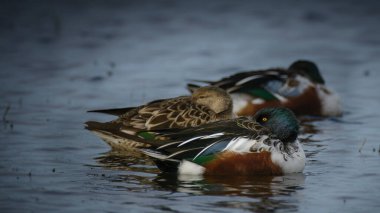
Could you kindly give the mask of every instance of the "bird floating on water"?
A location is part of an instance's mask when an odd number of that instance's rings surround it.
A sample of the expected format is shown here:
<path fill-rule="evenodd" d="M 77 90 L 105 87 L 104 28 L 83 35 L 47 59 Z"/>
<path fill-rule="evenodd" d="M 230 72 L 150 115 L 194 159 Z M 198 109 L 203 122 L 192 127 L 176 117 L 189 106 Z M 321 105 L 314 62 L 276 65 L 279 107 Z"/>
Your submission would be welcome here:
<path fill-rule="evenodd" d="M 217 87 L 209 86 L 196 89 L 191 96 L 182 96 L 174 98 L 153 101 L 144 105 L 136 107 L 98 110 L 93 110 L 88 112 L 96 112 L 109 114 L 118 116 L 118 118 L 109 122 L 102 123 L 94 121 L 88 121 L 85 128 L 93 132 L 101 138 L 114 149 L 119 150 L 128 150 L 146 145 L 131 139 L 131 136 L 138 137 L 142 135 L 151 135 L 146 132 L 153 130 L 170 129 L 174 130 L 189 127 L 193 127 L 210 122 L 228 119 L 234 117 L 232 110 L 232 100 L 228 93 Z"/>
<path fill-rule="evenodd" d="M 210 85 L 219 87 L 226 90 L 231 96 L 233 100 L 233 112 L 240 116 L 246 116 L 255 114 L 258 110 L 268 107 L 275 107 L 282 106 L 291 109 L 295 114 L 300 115 L 329 116 L 340 116 L 342 113 L 342 109 L 339 96 L 332 90 L 325 85 L 325 82 L 316 64 L 310 61 L 304 60 L 300 60 L 291 64 L 288 69 L 276 68 L 271 69 L 242 72 L 223 78 L 218 81 L 199 81 Z M 200 86 L 193 84 L 187 84 L 190 91 Z"/>
<path fill-rule="evenodd" d="M 138 141 L 148 144 L 151 147 L 141 149 L 143 153 L 151 157 L 159 168 L 165 172 L 176 172 L 181 175 L 277 175 L 302 172 L 305 166 L 305 155 L 302 147 L 298 139 L 299 124 L 294 114 L 289 110 L 285 108 L 266 108 L 257 112 L 254 116 L 248 117 L 242 117 L 214 122 L 205 124 L 195 127 L 190 127 L 174 132 L 160 132 L 152 137 L 144 135 L 138 135 Z M 129 134 L 125 132 L 126 136 L 135 139 L 136 134 Z"/>

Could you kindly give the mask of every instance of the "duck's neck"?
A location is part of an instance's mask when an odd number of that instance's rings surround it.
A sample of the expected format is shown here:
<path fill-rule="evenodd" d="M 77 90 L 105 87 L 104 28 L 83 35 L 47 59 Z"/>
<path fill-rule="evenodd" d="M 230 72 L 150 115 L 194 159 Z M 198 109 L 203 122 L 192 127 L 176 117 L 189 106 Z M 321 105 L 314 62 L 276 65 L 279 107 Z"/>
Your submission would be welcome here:
<path fill-rule="evenodd" d="M 230 108 L 217 114 L 217 119 L 220 120 L 235 118 L 237 116 L 233 113 L 232 108 L 233 107 L 228 107 Z"/>

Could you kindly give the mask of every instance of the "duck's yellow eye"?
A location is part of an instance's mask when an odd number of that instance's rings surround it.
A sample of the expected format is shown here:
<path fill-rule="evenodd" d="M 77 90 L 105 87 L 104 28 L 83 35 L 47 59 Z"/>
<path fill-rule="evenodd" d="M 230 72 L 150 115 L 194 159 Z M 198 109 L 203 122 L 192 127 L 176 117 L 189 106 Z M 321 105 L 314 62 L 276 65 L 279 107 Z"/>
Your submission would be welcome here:
<path fill-rule="evenodd" d="M 267 117 L 263 117 L 262 120 L 262 122 L 267 122 L 268 120 L 268 118 Z"/>

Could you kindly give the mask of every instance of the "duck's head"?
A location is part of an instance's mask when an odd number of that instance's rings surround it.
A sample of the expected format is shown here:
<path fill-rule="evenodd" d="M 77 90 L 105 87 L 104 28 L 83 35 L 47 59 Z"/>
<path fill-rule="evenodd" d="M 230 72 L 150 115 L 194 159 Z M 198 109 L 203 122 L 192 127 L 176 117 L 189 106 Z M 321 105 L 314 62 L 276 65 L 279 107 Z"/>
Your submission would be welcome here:
<path fill-rule="evenodd" d="M 286 143 L 290 143 L 295 142 L 298 136 L 299 130 L 299 123 L 295 116 L 293 112 L 286 108 L 265 108 L 260 110 L 254 115 L 254 119 L 263 126 L 267 128 L 283 142 Z"/>
<path fill-rule="evenodd" d="M 198 104 L 204 105 L 208 107 L 212 110 L 217 113 L 226 112 L 224 111 L 231 110 L 232 112 L 232 100 L 229 94 L 224 90 L 218 87 L 210 86 L 205 86 L 207 87 L 202 87 L 197 89 L 193 92 L 192 97 L 193 101 L 197 103 Z"/>
<path fill-rule="evenodd" d="M 304 60 L 300 60 L 296 61 L 290 65 L 289 70 L 294 71 L 299 74 L 302 75 L 307 78 L 314 83 L 325 84 L 325 82 L 316 64 L 310 61 Z"/>

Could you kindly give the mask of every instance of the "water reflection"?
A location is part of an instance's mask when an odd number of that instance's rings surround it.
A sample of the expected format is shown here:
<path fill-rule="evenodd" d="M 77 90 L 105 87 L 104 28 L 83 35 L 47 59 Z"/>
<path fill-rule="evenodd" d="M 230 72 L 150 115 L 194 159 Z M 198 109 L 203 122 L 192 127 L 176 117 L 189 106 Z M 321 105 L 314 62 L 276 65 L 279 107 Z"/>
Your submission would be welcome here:
<path fill-rule="evenodd" d="M 282 176 L 205 176 L 178 176 L 174 174 L 160 173 L 149 158 L 138 152 L 119 152 L 111 151 L 95 158 L 101 167 L 123 172 L 115 175 L 105 175 L 103 178 L 109 181 L 109 187 L 119 190 L 139 192 L 143 192 L 147 190 L 170 192 L 170 194 L 177 193 L 183 194 L 184 193 L 190 196 L 196 195 L 201 196 L 213 196 L 217 200 L 208 204 L 219 208 L 223 207 L 245 209 L 249 209 L 255 211 L 271 211 L 277 209 L 297 209 L 297 204 L 289 200 L 292 194 L 303 189 L 306 176 L 303 174 L 297 174 Z M 242 200 L 241 197 L 248 198 Z"/>
<path fill-rule="evenodd" d="M 102 167 L 110 169 L 119 170 L 130 171 L 143 172 L 147 172 L 158 171 L 153 163 L 148 156 L 145 155 L 140 152 L 136 151 L 121 151 L 111 150 L 110 152 L 104 153 L 95 159 L 99 164 Z"/>
<path fill-rule="evenodd" d="M 301 135 L 304 134 L 316 134 L 321 133 L 321 130 L 312 122 L 320 121 L 324 119 L 321 117 L 303 116 L 302 117 L 298 117 L 298 118 L 300 122 L 300 129 Z"/>
<path fill-rule="evenodd" d="M 169 174 L 161 173 L 153 180 L 161 189 L 170 190 L 174 192 L 183 192 L 195 194 L 218 195 L 235 195 L 251 197 L 266 197 L 281 194 L 287 194 L 293 192 L 297 189 L 301 189 L 304 183 L 306 177 L 302 174 L 297 174 L 282 176 L 208 176 L 204 177 L 198 176 L 190 176 L 184 175 L 178 176 L 174 174 Z"/>
<path fill-rule="evenodd" d="M 221 208 L 222 207 L 227 208 L 248 209 L 252 211 L 257 211 L 261 212 L 266 211 L 271 211 L 277 209 L 288 209 L 295 210 L 297 209 L 297 205 L 289 200 L 290 196 L 298 191 L 303 189 L 306 176 L 302 174 L 291 175 L 287 176 L 250 176 L 252 177 L 240 176 L 237 177 L 233 176 L 224 177 L 216 176 L 199 177 L 189 176 L 178 176 L 171 174 L 159 174 L 153 181 L 157 190 L 186 193 L 192 195 L 197 195 L 220 196 L 225 198 L 211 204 L 215 207 Z M 242 197 L 248 198 L 250 199 L 242 199 Z M 238 197 L 238 200 L 233 199 Z"/>

